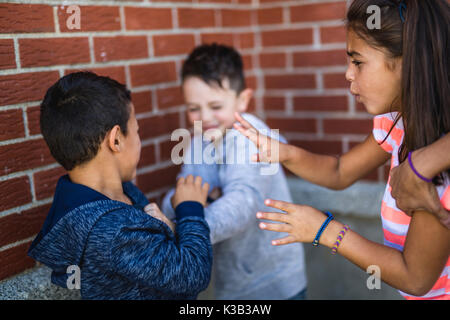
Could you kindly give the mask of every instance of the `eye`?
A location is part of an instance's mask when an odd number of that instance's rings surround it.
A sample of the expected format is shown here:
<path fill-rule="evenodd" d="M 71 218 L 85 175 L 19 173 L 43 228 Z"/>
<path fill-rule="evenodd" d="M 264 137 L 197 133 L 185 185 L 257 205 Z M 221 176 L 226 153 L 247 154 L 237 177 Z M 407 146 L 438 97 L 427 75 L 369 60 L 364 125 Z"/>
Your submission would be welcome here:
<path fill-rule="evenodd" d="M 223 107 L 219 105 L 214 105 L 216 106 L 211 106 L 211 109 L 214 110 L 219 110 Z"/>
<path fill-rule="evenodd" d="M 363 63 L 362 62 L 355 60 L 350 61 L 353 62 L 351 63 L 358 67 L 361 67 L 359 66 Z"/>
<path fill-rule="evenodd" d="M 188 110 L 188 112 L 195 113 L 193 112 L 197 112 L 201 109 L 197 107 L 189 107 Z"/>

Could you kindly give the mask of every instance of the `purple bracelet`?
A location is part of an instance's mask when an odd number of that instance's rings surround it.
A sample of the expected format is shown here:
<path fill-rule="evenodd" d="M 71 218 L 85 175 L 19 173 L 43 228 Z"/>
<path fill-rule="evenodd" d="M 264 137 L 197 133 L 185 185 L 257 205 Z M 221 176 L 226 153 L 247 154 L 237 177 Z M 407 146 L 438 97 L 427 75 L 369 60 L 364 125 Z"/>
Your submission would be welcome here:
<path fill-rule="evenodd" d="M 410 151 L 408 155 L 408 160 L 410 167 L 412 170 L 416 175 L 417 176 L 424 181 L 428 183 L 431 183 L 432 181 L 432 179 L 429 179 L 421 175 L 414 167 L 412 163 L 411 157 L 412 155 L 412 151 Z"/>

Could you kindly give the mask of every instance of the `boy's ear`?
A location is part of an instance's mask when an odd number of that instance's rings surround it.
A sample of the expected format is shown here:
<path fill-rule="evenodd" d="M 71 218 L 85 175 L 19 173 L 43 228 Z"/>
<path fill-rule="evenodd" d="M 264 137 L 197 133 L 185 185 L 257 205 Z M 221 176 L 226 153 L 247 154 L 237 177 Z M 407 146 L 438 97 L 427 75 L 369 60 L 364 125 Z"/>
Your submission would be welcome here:
<path fill-rule="evenodd" d="M 246 111 L 248 107 L 248 105 L 253 96 L 253 90 L 249 88 L 245 88 L 239 95 L 238 98 L 238 102 L 237 111 L 240 113 L 242 113 Z"/>
<path fill-rule="evenodd" d="M 111 151 L 116 152 L 120 152 L 121 132 L 120 127 L 119 125 L 115 125 L 109 132 L 107 135 L 106 140 L 107 138 L 107 144 Z"/>

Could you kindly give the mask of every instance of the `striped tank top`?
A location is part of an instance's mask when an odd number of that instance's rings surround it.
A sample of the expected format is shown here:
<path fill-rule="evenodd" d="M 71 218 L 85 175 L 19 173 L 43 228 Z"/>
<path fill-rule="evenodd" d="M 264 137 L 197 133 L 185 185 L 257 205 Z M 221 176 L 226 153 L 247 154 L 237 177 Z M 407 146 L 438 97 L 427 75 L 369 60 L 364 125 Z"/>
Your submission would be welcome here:
<path fill-rule="evenodd" d="M 381 215 L 384 237 L 384 244 L 403 252 L 403 249 L 411 218 L 396 207 L 396 203 L 391 194 L 391 188 L 388 181 L 382 202 L 381 209 Z M 401 291 L 400 292 L 406 299 L 417 300 L 435 299 L 442 300 L 450 300 L 450 258 L 449 258 L 438 280 L 426 295 L 419 297 L 409 295 Z M 400 119 L 392 130 L 388 138 L 380 145 L 384 150 L 392 155 L 391 160 L 391 169 L 399 165 L 398 152 L 400 146 L 403 140 L 404 130 L 402 119 Z M 374 123 L 373 134 L 376 141 L 380 143 L 384 140 L 396 119 L 397 113 L 388 113 L 374 117 Z M 437 187 L 438 194 L 444 207 L 450 211 L 450 184 L 447 178 L 443 185 Z"/>

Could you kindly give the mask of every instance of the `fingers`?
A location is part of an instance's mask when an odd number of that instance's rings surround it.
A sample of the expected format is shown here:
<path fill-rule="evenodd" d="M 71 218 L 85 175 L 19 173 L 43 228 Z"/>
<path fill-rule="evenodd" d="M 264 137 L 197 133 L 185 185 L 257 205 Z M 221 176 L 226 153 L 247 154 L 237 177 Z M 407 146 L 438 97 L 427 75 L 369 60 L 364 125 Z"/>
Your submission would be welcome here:
<path fill-rule="evenodd" d="M 288 235 L 286 237 L 274 240 L 272 240 L 272 245 L 276 246 L 280 245 L 284 245 L 296 242 L 295 237 Z"/>
<path fill-rule="evenodd" d="M 237 112 L 235 112 L 235 115 L 234 113 L 236 119 L 244 128 L 249 129 L 251 128 L 256 129 L 247 121 Z"/>
<path fill-rule="evenodd" d="M 277 222 L 281 222 L 285 223 L 289 221 L 289 218 L 287 214 L 274 212 L 257 212 L 256 217 L 260 219 L 269 220 Z"/>
<path fill-rule="evenodd" d="M 278 209 L 283 211 L 288 212 L 292 209 L 293 204 L 279 200 L 267 199 L 264 202 L 266 206 Z"/>

